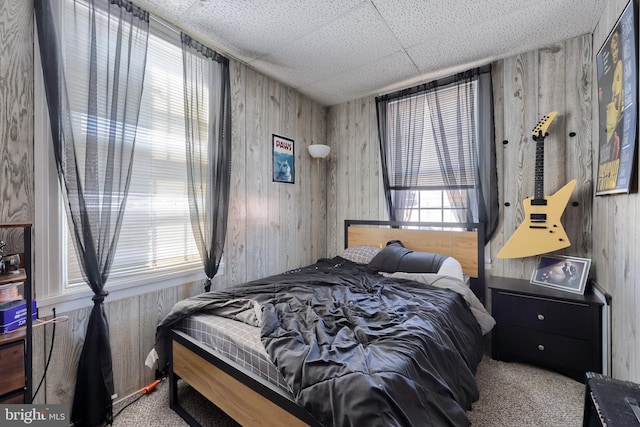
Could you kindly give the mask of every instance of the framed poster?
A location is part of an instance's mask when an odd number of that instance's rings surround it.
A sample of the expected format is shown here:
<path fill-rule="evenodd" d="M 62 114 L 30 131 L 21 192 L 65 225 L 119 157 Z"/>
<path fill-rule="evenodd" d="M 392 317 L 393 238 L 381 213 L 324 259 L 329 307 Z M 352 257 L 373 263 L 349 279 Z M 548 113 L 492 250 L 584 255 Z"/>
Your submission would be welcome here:
<path fill-rule="evenodd" d="M 588 277 L 591 261 L 590 259 L 555 255 L 540 255 L 538 258 L 536 267 L 533 272 L 530 283 L 545 286 L 573 293 L 584 294 Z"/>
<path fill-rule="evenodd" d="M 273 154 L 273 182 L 289 183 L 293 184 L 295 182 L 294 141 L 284 137 L 273 134 L 272 136 Z"/>
<path fill-rule="evenodd" d="M 637 32 L 634 0 L 630 0 L 596 56 L 599 117 L 599 143 L 598 172 L 596 186 L 596 195 L 620 193 L 630 193 L 637 141 L 638 99 L 637 91 L 638 77 L 637 46 Z"/>

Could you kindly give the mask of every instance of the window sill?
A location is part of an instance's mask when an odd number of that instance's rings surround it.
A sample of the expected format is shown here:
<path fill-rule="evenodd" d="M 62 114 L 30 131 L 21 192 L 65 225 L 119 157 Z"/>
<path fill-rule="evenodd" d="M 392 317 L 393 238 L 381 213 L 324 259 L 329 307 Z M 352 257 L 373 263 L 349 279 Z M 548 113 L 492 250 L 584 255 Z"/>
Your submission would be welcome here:
<path fill-rule="evenodd" d="M 116 284 L 108 287 L 109 295 L 105 298 L 105 303 L 133 297 L 194 282 L 206 280 L 206 276 L 202 268 L 196 268 L 188 270 L 149 277 L 131 282 Z M 93 306 L 92 296 L 94 294 L 88 286 L 82 286 L 60 295 L 37 299 L 38 311 L 39 318 L 47 317 L 53 315 L 53 309 L 55 309 L 57 315 Z M 216 278 L 224 274 L 224 265 L 220 265 Z"/>

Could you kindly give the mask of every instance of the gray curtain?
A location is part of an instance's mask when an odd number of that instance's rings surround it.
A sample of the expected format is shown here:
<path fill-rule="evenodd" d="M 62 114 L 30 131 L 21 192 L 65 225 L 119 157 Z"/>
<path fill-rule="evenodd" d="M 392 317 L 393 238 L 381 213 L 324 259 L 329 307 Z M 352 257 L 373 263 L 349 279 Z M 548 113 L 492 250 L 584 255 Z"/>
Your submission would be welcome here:
<path fill-rule="evenodd" d="M 67 20 L 66 33 L 73 32 L 74 48 L 62 50 L 62 30 L 56 27 L 55 12 L 62 6 L 59 0 L 39 0 L 34 3 L 56 164 L 66 208 L 70 231 L 84 278 L 94 293 L 93 305 L 79 362 L 71 420 L 76 426 L 112 424 L 112 396 L 114 392 L 108 322 L 102 303 L 108 294 L 105 288 L 116 249 L 130 182 L 139 110 L 144 78 L 149 26 L 149 14 L 124 0 L 76 0 L 72 6 L 73 19 Z M 76 84 L 73 99 L 82 99 L 82 110 L 72 109 L 66 69 L 72 66 L 74 73 L 87 72 L 84 93 L 78 93 Z M 88 64 L 84 70 L 78 64 Z"/>
<path fill-rule="evenodd" d="M 450 201 L 458 212 L 466 212 L 466 216 L 457 218 L 459 222 L 481 222 L 485 224 L 485 242 L 489 241 L 497 226 L 498 220 L 497 173 L 495 165 L 495 150 L 493 122 L 493 110 L 490 67 L 484 67 L 376 98 L 383 182 L 389 217 L 393 221 L 405 221 L 405 217 L 399 218 L 399 213 L 410 211 L 416 191 L 429 189 L 446 190 Z M 446 109 L 442 104 L 442 96 L 447 96 Z M 452 112 L 452 93 L 455 107 Z"/>
<path fill-rule="evenodd" d="M 189 206 L 193 233 L 203 264 L 206 276 L 205 291 L 210 290 L 212 280 L 218 270 L 222 255 L 226 236 L 231 169 L 231 115 L 229 63 L 227 59 L 183 33 L 181 38 L 182 42 L 184 77 L 184 97 Z"/>
<path fill-rule="evenodd" d="M 393 98 L 386 96 L 377 98 L 377 114 L 381 148 L 381 161 L 385 194 L 390 221 L 408 221 L 410 217 L 408 207 L 413 205 L 414 199 L 414 189 L 420 185 L 419 174 L 414 172 L 420 169 L 424 139 L 426 130 L 426 124 L 422 117 L 417 117 L 416 112 L 425 112 L 425 97 L 408 94 L 399 98 Z"/>

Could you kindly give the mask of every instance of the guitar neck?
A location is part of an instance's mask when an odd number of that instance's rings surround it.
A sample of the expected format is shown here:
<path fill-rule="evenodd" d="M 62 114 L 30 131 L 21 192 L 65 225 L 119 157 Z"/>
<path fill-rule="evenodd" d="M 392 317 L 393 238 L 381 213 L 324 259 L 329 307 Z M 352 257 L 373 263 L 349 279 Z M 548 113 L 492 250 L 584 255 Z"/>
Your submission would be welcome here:
<path fill-rule="evenodd" d="M 542 118 L 532 132 L 532 136 L 536 143 L 534 183 L 534 197 L 532 201 L 532 205 L 547 205 L 546 201 L 544 197 L 544 141 L 548 127 L 557 115 L 557 111 L 553 111 L 542 117 Z"/>
<path fill-rule="evenodd" d="M 539 136 L 536 140 L 535 165 L 534 180 L 534 199 L 532 200 L 532 204 L 539 205 L 546 204 L 544 197 L 544 136 Z"/>

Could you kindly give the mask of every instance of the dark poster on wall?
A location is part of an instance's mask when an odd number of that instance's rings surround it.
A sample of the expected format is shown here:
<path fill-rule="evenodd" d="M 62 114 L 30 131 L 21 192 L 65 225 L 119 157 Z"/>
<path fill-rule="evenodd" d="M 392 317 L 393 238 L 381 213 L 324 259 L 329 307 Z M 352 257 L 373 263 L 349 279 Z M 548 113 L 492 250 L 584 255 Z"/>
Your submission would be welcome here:
<path fill-rule="evenodd" d="M 620 193 L 629 193 L 631 184 L 637 141 L 637 97 L 638 69 L 636 40 L 637 34 L 634 0 L 630 0 L 605 42 L 596 56 L 598 85 L 599 127 L 599 145 L 598 172 L 596 186 L 596 195 Z"/>

